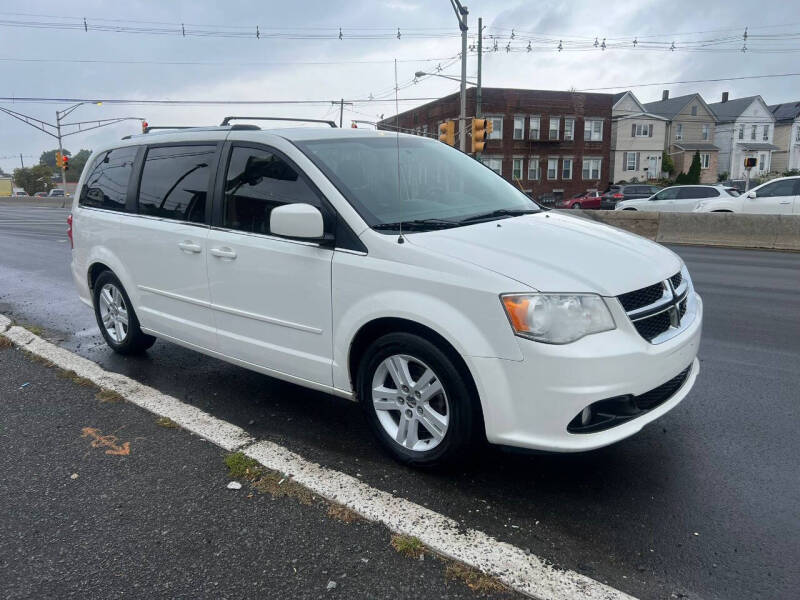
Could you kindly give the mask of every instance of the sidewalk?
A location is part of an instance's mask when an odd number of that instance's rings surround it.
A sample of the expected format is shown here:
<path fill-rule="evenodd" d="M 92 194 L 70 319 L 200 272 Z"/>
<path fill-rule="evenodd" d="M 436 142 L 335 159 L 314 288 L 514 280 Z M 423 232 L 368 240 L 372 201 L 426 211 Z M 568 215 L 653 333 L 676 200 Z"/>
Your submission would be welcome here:
<path fill-rule="evenodd" d="M 349 515 L 297 490 L 286 490 L 267 477 L 258 490 L 241 478 L 242 489 L 227 489 L 231 480 L 222 450 L 187 432 L 158 423 L 152 415 L 117 398 L 98 394 L 98 389 L 62 371 L 35 361 L 17 348 L 4 348 L 0 337 L 0 598 L 124 597 L 217 598 L 410 598 L 424 596 L 434 598 L 517 597 L 503 590 L 474 591 L 454 572 L 453 564 L 427 553 L 422 560 L 401 555 L 392 546 L 390 533 L 382 526 L 358 520 L 347 522 Z"/>

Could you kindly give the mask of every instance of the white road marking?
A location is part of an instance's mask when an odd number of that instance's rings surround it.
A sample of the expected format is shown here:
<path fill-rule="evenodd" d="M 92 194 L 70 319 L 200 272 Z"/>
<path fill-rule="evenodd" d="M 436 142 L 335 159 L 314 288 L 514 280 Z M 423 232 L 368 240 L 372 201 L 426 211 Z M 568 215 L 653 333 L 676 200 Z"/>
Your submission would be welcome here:
<path fill-rule="evenodd" d="M 106 371 L 95 363 L 44 340 L 21 327 L 13 326 L 8 318 L 0 314 L 0 333 L 22 348 L 90 380 L 100 387 L 115 391 L 131 402 L 157 415 L 169 417 L 185 429 L 203 437 L 229 451 L 240 450 L 266 467 L 286 474 L 317 495 L 346 506 L 368 520 L 381 523 L 394 532 L 415 536 L 433 550 L 490 574 L 517 591 L 541 600 L 635 600 L 631 596 L 576 572 L 556 569 L 538 557 L 474 529 L 465 530 L 454 520 L 410 501 L 372 487 L 356 478 L 312 462 L 273 442 L 257 441 L 240 428 L 122 375 Z"/>

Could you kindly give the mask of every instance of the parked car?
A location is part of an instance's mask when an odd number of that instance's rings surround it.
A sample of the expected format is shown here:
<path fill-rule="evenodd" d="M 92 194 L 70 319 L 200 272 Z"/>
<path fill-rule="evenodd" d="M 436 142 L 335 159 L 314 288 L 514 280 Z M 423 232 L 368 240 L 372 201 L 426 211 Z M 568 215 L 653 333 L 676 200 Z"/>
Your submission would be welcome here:
<path fill-rule="evenodd" d="M 636 210 L 654 212 L 692 212 L 700 201 L 707 198 L 735 198 L 739 192 L 734 188 L 715 185 L 680 185 L 666 188 L 648 198 L 622 201 L 618 203 L 614 210 Z"/>
<path fill-rule="evenodd" d="M 613 210 L 618 202 L 625 200 L 643 198 L 648 198 L 662 189 L 660 186 L 645 184 L 620 184 L 609 186 L 609 189 L 602 195 L 601 200 L 600 208 L 606 210 Z"/>
<path fill-rule="evenodd" d="M 13 192 L 13 196 L 18 197 L 26 197 L 28 196 L 27 192 L 18 190 Z"/>
<path fill-rule="evenodd" d="M 717 197 L 704 200 L 698 203 L 694 210 L 698 212 L 732 212 L 754 214 L 800 214 L 800 176 L 776 178 L 760 185 L 737 197 Z"/>
<path fill-rule="evenodd" d="M 590 190 L 575 195 L 572 198 L 562 199 L 556 203 L 555 208 L 577 209 L 596 209 L 600 207 L 600 193 L 596 190 Z"/>
<path fill-rule="evenodd" d="M 52 189 L 48 192 L 47 197 L 64 197 L 65 195 L 64 190 L 62 189 L 61 189 L 56 188 Z"/>
<path fill-rule="evenodd" d="M 672 251 L 644 238 L 567 214 L 541 210 L 517 188 L 464 153 L 425 137 L 357 129 L 299 128 L 264 130 L 236 126 L 141 134 L 94 151 L 82 173 L 68 222 L 72 251 L 71 270 L 81 300 L 92 308 L 107 346 L 121 355 L 145 351 L 159 338 L 276 378 L 359 402 L 377 439 L 399 462 L 423 467 L 459 461 L 478 441 L 559 452 L 590 450 L 627 438 L 683 401 L 697 378 L 703 304 L 681 259 Z"/>
<path fill-rule="evenodd" d="M 36 192 L 34 195 L 34 197 L 45 197 L 47 196 L 47 192 L 41 191 L 40 192 Z"/>

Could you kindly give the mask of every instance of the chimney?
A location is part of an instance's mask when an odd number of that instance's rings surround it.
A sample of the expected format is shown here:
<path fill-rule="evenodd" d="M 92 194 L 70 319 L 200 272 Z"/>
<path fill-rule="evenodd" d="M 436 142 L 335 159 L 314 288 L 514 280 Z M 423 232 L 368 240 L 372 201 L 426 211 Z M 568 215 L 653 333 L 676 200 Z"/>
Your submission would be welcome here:
<path fill-rule="evenodd" d="M 724 103 L 728 101 L 729 97 L 729 91 L 728 93 L 727 91 L 722 93 L 722 97 L 721 102 Z"/>
<path fill-rule="evenodd" d="M 662 93 L 662 101 L 668 100 L 669 98 L 669 90 L 663 90 Z"/>

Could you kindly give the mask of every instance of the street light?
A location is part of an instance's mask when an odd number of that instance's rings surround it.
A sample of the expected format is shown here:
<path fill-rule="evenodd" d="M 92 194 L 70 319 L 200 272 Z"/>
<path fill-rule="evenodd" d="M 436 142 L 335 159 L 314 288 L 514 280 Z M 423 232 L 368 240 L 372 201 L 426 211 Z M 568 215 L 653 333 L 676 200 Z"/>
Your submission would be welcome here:
<path fill-rule="evenodd" d="M 431 73 L 420 71 L 415 72 L 415 77 L 418 78 L 425 76 L 434 76 L 448 79 L 460 82 L 462 79 L 450 76 L 437 73 Z M 466 81 L 466 84 L 473 85 L 478 85 L 474 82 Z"/>

